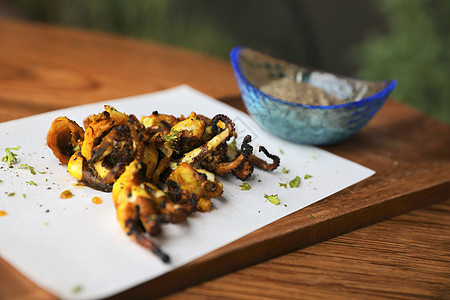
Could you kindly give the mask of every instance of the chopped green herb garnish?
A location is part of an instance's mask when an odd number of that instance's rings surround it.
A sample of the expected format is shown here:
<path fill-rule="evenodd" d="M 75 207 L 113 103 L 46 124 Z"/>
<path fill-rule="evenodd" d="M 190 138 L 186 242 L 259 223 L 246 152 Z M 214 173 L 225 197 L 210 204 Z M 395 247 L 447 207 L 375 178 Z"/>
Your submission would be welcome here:
<path fill-rule="evenodd" d="M 285 183 L 279 183 L 279 186 L 282 187 L 287 188 L 287 184 Z"/>
<path fill-rule="evenodd" d="M 36 171 L 40 174 L 46 174 L 46 172 L 45 171 L 39 172 L 41 171 Z"/>
<path fill-rule="evenodd" d="M 287 169 L 283 167 L 282 172 L 283 173 L 287 174 L 287 172 L 288 174 L 290 170 L 287 170 Z"/>
<path fill-rule="evenodd" d="M 31 174 L 35 175 L 36 173 L 35 168 L 26 164 L 22 164 L 17 168 L 22 169 L 29 169 L 31 173 Z"/>
<path fill-rule="evenodd" d="M 23 198 L 25 199 L 26 198 L 26 194 L 22 194 Z"/>
<path fill-rule="evenodd" d="M 241 187 L 241 190 L 250 190 L 251 188 L 251 186 L 247 183 L 245 182 L 242 184 L 238 186 Z"/>
<path fill-rule="evenodd" d="M 308 179 L 312 177 L 312 175 L 306 174 L 304 177 L 304 179 Z"/>
<path fill-rule="evenodd" d="M 175 148 L 177 143 L 178 143 L 178 135 L 179 131 L 175 130 L 171 130 L 168 135 L 161 135 L 164 141 L 166 142 L 169 147 L 174 148 Z"/>
<path fill-rule="evenodd" d="M 17 163 L 17 157 L 16 159 L 17 154 L 14 153 L 10 150 L 19 150 L 20 148 L 20 146 L 13 148 L 6 148 L 5 150 L 6 154 L 7 155 L 2 158 L 2 162 L 7 162 L 8 166 L 10 166 L 13 164 Z"/>
<path fill-rule="evenodd" d="M 11 197 L 16 195 L 15 194 L 13 191 L 11 194 L 10 192 L 7 196 Z"/>
<path fill-rule="evenodd" d="M 78 293 L 82 290 L 82 286 L 81 285 L 77 285 L 75 286 L 71 289 L 71 293 L 73 294 L 77 294 Z"/>
<path fill-rule="evenodd" d="M 228 146 L 229 148 L 233 150 L 237 150 L 237 144 L 236 140 L 233 140 Z"/>
<path fill-rule="evenodd" d="M 37 186 L 37 184 L 33 181 L 26 181 L 27 184 Z"/>
<path fill-rule="evenodd" d="M 279 149 L 280 153 L 283 154 L 284 154 L 284 151 L 281 149 Z"/>
<path fill-rule="evenodd" d="M 74 150 L 72 151 L 76 151 L 80 150 L 80 145 L 78 145 L 72 149 Z"/>
<path fill-rule="evenodd" d="M 311 219 L 315 219 L 315 217 L 311 214 L 309 215 Z"/>
<path fill-rule="evenodd" d="M 300 177 L 298 176 L 297 175 L 294 179 L 289 182 L 290 189 L 291 188 L 298 187 L 300 182 Z"/>
<path fill-rule="evenodd" d="M 4 182 L 2 181 L 4 180 L 0 180 L 0 183 Z"/>
<path fill-rule="evenodd" d="M 46 222 L 42 223 L 46 226 L 48 225 L 48 222 Z"/>
<path fill-rule="evenodd" d="M 281 202 L 280 201 L 278 197 L 278 194 L 272 195 L 268 195 L 264 194 L 264 197 L 267 199 L 272 203 L 276 205 L 277 205 Z"/>

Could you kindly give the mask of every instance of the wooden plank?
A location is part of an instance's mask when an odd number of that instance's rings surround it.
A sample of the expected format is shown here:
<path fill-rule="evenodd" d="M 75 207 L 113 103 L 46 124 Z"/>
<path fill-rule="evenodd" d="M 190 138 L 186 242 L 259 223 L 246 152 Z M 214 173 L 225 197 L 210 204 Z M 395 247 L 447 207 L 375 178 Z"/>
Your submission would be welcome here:
<path fill-rule="evenodd" d="M 343 235 L 239 271 L 186 289 L 180 292 L 167 296 L 164 300 L 181 299 L 190 300 L 218 298 L 227 299 L 397 299 L 447 299 L 450 292 L 450 197 L 448 200 Z"/>
<path fill-rule="evenodd" d="M 324 149 L 376 170 L 377 175 L 267 226 L 239 240 L 159 278 L 118 295 L 113 298 L 144 298 L 163 295 L 193 284 L 201 282 L 303 247 L 317 243 L 335 236 L 447 198 L 450 193 L 450 155 L 449 148 L 450 130 L 448 126 L 433 120 L 403 105 L 390 101 L 364 130 L 347 141 Z M 9 21 L 0 21 L 0 91 L 0 121 L 4 121 L 56 109 L 80 104 L 155 91 L 186 83 L 239 109 L 243 109 L 229 64 L 223 61 L 172 47 L 102 34 Z M 0 270 L 2 277 L 15 278 L 10 281 L 1 281 L 0 288 L 20 298 L 19 290 L 29 291 L 23 297 L 51 297 L 20 276 L 2 260 Z"/>
<path fill-rule="evenodd" d="M 213 97 L 222 97 L 239 93 L 233 77 L 231 66 L 225 61 L 200 54 L 169 46 L 108 35 L 96 32 L 89 32 L 53 27 L 35 23 L 31 24 L 12 21 L 0 20 L 0 43 L 1 47 L 0 60 L 0 100 L 2 104 L 0 111 L 0 121 L 5 121 L 20 117 L 66 107 L 110 99 L 152 92 L 183 84 L 187 84 Z"/>

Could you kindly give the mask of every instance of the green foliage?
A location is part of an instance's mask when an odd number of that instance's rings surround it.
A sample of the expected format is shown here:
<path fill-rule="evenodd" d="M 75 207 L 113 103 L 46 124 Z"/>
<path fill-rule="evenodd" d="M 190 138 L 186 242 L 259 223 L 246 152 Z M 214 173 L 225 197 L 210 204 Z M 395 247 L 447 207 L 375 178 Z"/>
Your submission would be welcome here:
<path fill-rule="evenodd" d="M 287 59 L 303 62 L 305 57 L 317 61 L 317 51 L 308 38 L 311 25 L 307 20 L 306 11 L 301 0 L 284 0 L 280 1 L 262 0 L 231 1 L 225 0 L 75 0 L 3 0 L 16 9 L 25 17 L 34 20 L 115 33 L 176 45 L 192 49 L 228 60 L 229 51 L 236 45 L 246 45 Z"/>
<path fill-rule="evenodd" d="M 393 95 L 397 99 L 412 105 L 435 117 L 450 123 L 450 91 L 449 87 L 450 53 L 450 17 L 450 1 L 404 0 L 384 0 L 377 2 L 380 10 L 387 18 L 389 32 L 385 34 L 379 33 L 371 34 L 358 49 L 356 56 L 360 61 L 361 68 L 357 75 L 359 77 L 378 80 L 387 79 L 398 79 L 398 85 Z"/>
<path fill-rule="evenodd" d="M 26 17 L 37 20 L 56 23 L 69 26 L 82 27 L 95 30 L 104 31 L 186 47 L 221 57 L 227 57 L 230 49 L 236 44 L 232 37 L 225 29 L 215 22 L 214 15 L 205 14 L 200 16 L 197 11 L 203 11 L 209 7 L 202 10 L 197 9 L 206 1 L 198 0 L 194 1 L 162 0 L 134 0 L 130 1 L 122 0 L 35 0 L 31 1 L 25 0 L 7 0 L 11 4 L 18 8 Z"/>
<path fill-rule="evenodd" d="M 286 0 L 282 1 L 260 0 L 233 1 L 221 0 L 74 0 L 3 0 L 16 8 L 26 17 L 35 20 L 116 33 L 189 48 L 226 59 L 231 48 L 236 45 L 246 45 L 288 60 L 312 66 L 320 65 L 320 49 L 316 39 L 329 39 L 334 37 L 313 35 L 318 34 L 313 26 L 318 26 L 317 21 L 309 14 L 307 1 Z M 355 51 L 351 51 L 351 61 L 357 60 L 360 68 L 355 77 L 377 80 L 392 79 L 398 80 L 398 85 L 392 96 L 440 119 L 450 123 L 450 90 L 447 86 L 449 82 L 450 58 L 450 0 L 374 0 L 380 15 L 387 23 L 387 30 L 369 34 Z M 343 1 L 342 5 L 351 6 L 351 2 Z M 322 66 L 326 71 L 327 65 Z"/>

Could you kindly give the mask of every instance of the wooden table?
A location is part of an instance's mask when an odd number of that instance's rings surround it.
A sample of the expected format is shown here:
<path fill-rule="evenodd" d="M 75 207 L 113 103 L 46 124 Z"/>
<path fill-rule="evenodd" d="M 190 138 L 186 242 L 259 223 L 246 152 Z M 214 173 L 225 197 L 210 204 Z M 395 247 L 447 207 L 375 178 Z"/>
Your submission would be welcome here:
<path fill-rule="evenodd" d="M 390 100 L 373 120 L 358 134 L 343 143 L 324 149 L 376 170 L 377 174 L 366 180 L 265 227 L 233 243 L 166 275 L 113 297 L 119 299 L 165 296 L 169 299 L 206 299 L 218 297 L 230 299 L 293 298 L 450 298 L 450 128 L 405 106 Z M 3 19 L 0 23 L 0 122 L 80 104 L 156 91 L 182 84 L 186 84 L 240 109 L 244 109 L 228 62 L 178 48 L 103 34 L 14 21 Z M 56 297 L 34 285 L 0 258 L 0 299 L 52 299 Z"/>

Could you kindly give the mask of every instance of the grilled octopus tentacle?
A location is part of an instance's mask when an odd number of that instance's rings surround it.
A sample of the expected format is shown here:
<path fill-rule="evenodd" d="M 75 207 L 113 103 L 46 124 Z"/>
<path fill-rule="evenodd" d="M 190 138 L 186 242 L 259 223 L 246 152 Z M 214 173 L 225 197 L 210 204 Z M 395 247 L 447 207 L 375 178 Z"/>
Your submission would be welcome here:
<path fill-rule="evenodd" d="M 144 228 L 140 220 L 139 213 L 139 206 L 136 206 L 136 213 L 134 219 L 127 219 L 124 226 L 128 229 L 127 234 L 135 239 L 139 244 L 145 248 L 149 249 L 151 251 L 157 256 L 165 263 L 170 263 L 170 256 L 165 253 L 157 246 L 148 233 L 146 233 Z"/>
<path fill-rule="evenodd" d="M 239 156 L 233 160 L 229 162 L 226 162 L 220 163 L 215 167 L 214 172 L 218 174 L 218 175 L 222 175 L 228 173 L 244 164 L 251 156 L 253 151 L 253 147 L 249 144 L 251 141 L 251 135 L 246 135 L 241 146 L 241 152 Z"/>
<path fill-rule="evenodd" d="M 263 152 L 268 158 L 272 159 L 272 163 L 268 163 L 261 159 L 253 155 L 249 158 L 249 161 L 259 168 L 266 170 L 272 170 L 276 169 L 279 165 L 281 159 L 277 156 L 269 153 L 265 147 L 261 146 L 259 148 L 259 152 Z"/>
<path fill-rule="evenodd" d="M 146 182 L 146 166 L 143 162 L 134 161 L 127 166 L 125 171 L 113 185 L 113 199 L 116 210 L 117 218 L 123 229 L 126 232 L 139 243 L 153 251 L 160 256 L 162 252 L 153 243 L 149 236 L 155 236 L 159 234 L 161 230 L 160 223 L 179 223 L 185 221 L 187 212 L 183 206 L 171 201 L 167 194 L 151 183 Z M 169 258 L 165 254 L 163 258 Z"/>
<path fill-rule="evenodd" d="M 214 132 L 220 132 L 206 143 L 199 147 L 194 149 L 187 153 L 182 157 L 181 162 L 185 162 L 190 164 L 194 166 L 194 167 L 198 166 L 205 157 L 217 148 L 224 142 L 228 141 L 234 134 L 234 124 L 227 116 L 219 114 L 214 117 L 211 122 L 212 127 Z"/>

